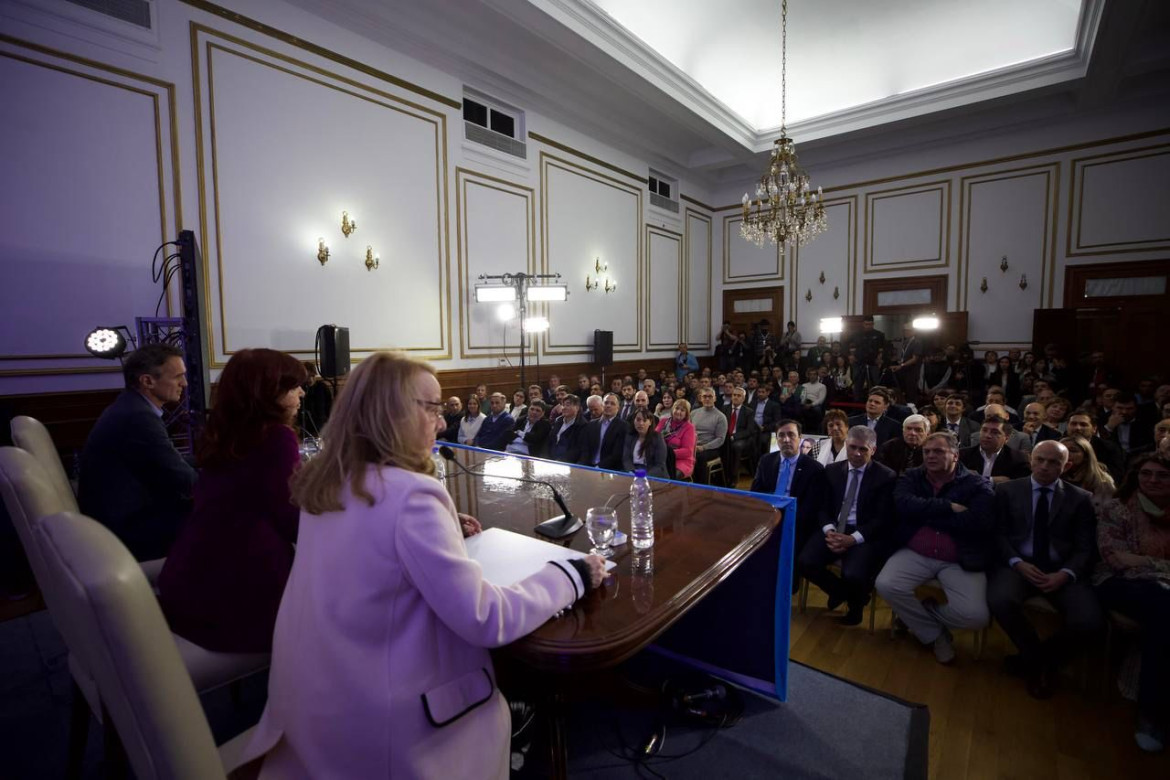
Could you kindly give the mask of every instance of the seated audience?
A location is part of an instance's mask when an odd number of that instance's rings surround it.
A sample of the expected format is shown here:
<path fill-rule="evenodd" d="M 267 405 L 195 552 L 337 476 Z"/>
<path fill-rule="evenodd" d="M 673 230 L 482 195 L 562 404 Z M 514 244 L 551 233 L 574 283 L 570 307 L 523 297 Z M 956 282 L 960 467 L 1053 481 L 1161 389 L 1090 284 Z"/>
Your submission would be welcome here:
<path fill-rule="evenodd" d="M 844 412 L 839 409 L 831 409 L 825 414 L 824 425 L 828 438 L 821 441 L 817 459 L 822 465 L 827 466 L 832 463 L 845 461 L 848 456 L 846 441 L 847 434 L 849 430 L 848 419 Z M 866 457 L 872 457 L 873 452 Z"/>
<path fill-rule="evenodd" d="M 451 396 L 447 401 L 445 407 L 444 418 L 447 426 L 440 438 L 445 441 L 453 442 L 457 441 L 460 424 L 463 418 L 463 405 L 461 399 L 457 396 Z"/>
<path fill-rule="evenodd" d="M 1153 442 L 1154 425 L 1158 418 L 1153 406 L 1144 406 L 1139 409 L 1133 393 L 1128 391 L 1121 391 L 1116 394 L 1111 411 L 1104 425 L 1104 434 L 1118 444 L 1127 456 L 1142 452 L 1145 447 Z"/>
<path fill-rule="evenodd" d="M 337 401 L 321 455 L 302 467 L 293 484 L 294 501 L 302 507 L 297 554 L 276 622 L 268 704 L 243 755 L 244 762 L 262 756 L 265 777 L 454 777 L 468 774 L 469 746 L 473 746 L 478 776 L 507 777 L 509 770 L 510 709 L 498 691 L 489 648 L 507 644 L 527 634 L 600 584 L 604 561 L 595 555 L 567 564 L 551 563 L 512 586 L 500 587 L 484 581 L 480 567 L 468 558 L 460 532 L 475 533 L 480 525 L 472 517 L 458 516 L 443 484 L 432 478 L 430 451 L 440 424 L 431 407 L 439 404 L 440 385 L 429 365 L 390 353 L 375 353 L 356 366 Z"/>
<path fill-rule="evenodd" d="M 548 450 L 548 457 L 554 460 L 569 463 L 579 463 L 582 456 L 582 444 L 586 422 L 580 412 L 580 402 L 576 395 L 565 395 L 561 405 L 562 413 L 553 424 L 549 435 Z"/>
<path fill-rule="evenodd" d="M 1028 438 L 1027 451 L 1031 451 L 1039 442 L 1050 440 L 1057 440 L 1062 437 L 1060 431 L 1056 428 L 1045 424 L 1046 404 L 1034 401 L 1025 405 L 1024 410 L 1024 422 L 1022 430 Z"/>
<path fill-rule="evenodd" d="M 489 396 L 490 409 L 480 426 L 475 446 L 485 449 L 502 450 L 511 441 L 511 435 L 515 422 L 506 409 L 505 397 L 502 393 L 496 392 Z"/>
<path fill-rule="evenodd" d="M 759 432 L 756 452 L 764 454 L 770 451 L 772 438 L 779 420 L 784 418 L 781 405 L 772 398 L 773 392 L 773 385 L 768 382 L 759 386 L 755 392 L 754 401 L 751 405 L 754 420 Z"/>
<path fill-rule="evenodd" d="M 581 438 L 581 449 L 580 464 L 616 471 L 623 470 L 623 453 L 628 427 L 625 422 L 617 418 L 619 403 L 617 395 L 610 393 L 604 397 L 601 417 L 589 421 Z"/>
<path fill-rule="evenodd" d="M 588 422 L 599 419 L 603 416 L 604 410 L 604 401 L 601 395 L 595 394 L 587 396 L 585 403 L 584 419 Z"/>
<path fill-rule="evenodd" d="M 1006 446 L 1018 452 L 1027 453 L 1031 451 L 1031 441 L 1027 435 L 1013 426 L 1009 430 Z M 985 419 L 997 419 L 1011 423 L 1005 406 L 997 404 L 990 404 L 985 407 L 980 419 L 980 426 Z"/>
<path fill-rule="evenodd" d="M 1067 417 L 1071 409 L 1071 405 L 1067 398 L 1057 396 L 1045 407 L 1044 416 L 1044 425 L 1054 429 L 1063 436 L 1067 428 Z"/>
<path fill-rule="evenodd" d="M 308 378 L 305 387 L 305 396 L 302 401 L 300 415 L 300 428 L 307 436 L 320 437 L 320 432 L 328 420 L 333 401 L 333 390 L 329 382 L 319 375 L 314 361 L 302 361 Z"/>
<path fill-rule="evenodd" d="M 800 453 L 801 428 L 799 422 L 794 420 L 782 420 L 778 426 L 777 433 L 778 450 L 761 457 L 750 490 L 754 492 L 788 496 L 796 498 L 795 549 L 802 550 L 817 529 L 817 518 L 825 497 L 824 466 L 808 455 Z M 799 572 L 794 566 L 792 592 L 796 593 L 799 583 Z"/>
<path fill-rule="evenodd" d="M 839 621 L 844 625 L 859 625 L 875 578 L 886 554 L 884 546 L 895 518 L 892 499 L 896 476 L 892 470 L 871 460 L 875 449 L 876 433 L 864 426 L 856 426 L 848 430 L 845 447 L 848 459 L 831 463 L 824 468 L 825 498 L 820 509 L 821 535 L 813 533 L 798 553 L 798 568 L 802 576 L 823 590 L 828 595 L 830 611 L 842 602 L 848 605 L 847 614 Z M 840 560 L 841 577 L 827 570 L 828 565 Z"/>
<path fill-rule="evenodd" d="M 655 405 L 654 412 L 659 419 L 665 419 L 671 416 L 674 404 L 676 400 L 674 394 L 670 389 L 665 389 L 660 397 L 660 401 Z"/>
<path fill-rule="evenodd" d="M 941 429 L 941 415 L 933 406 L 922 409 L 920 413 L 927 421 L 927 433 L 935 432 Z"/>
<path fill-rule="evenodd" d="M 648 378 L 644 378 L 641 383 L 641 390 L 645 393 L 648 407 L 653 411 L 661 401 L 661 395 L 659 394 L 657 385 L 654 379 Z"/>
<path fill-rule="evenodd" d="M 754 410 L 746 404 L 746 393 L 743 387 L 735 387 L 732 393 L 732 403 L 725 412 L 728 419 L 727 438 L 725 449 L 726 458 L 724 468 L 730 486 L 734 486 L 738 478 L 739 464 L 756 458 L 759 430 L 755 423 Z"/>
<path fill-rule="evenodd" d="M 506 452 L 535 457 L 546 457 L 551 425 L 545 417 L 547 408 L 543 401 L 535 399 L 528 404 L 525 417 L 517 421 L 509 435 L 504 448 Z"/>
<path fill-rule="evenodd" d="M 303 395 L 304 367 L 288 354 L 268 349 L 244 349 L 233 354 L 220 376 L 213 406 L 196 448 L 201 475 L 195 487 L 194 508 L 171 550 L 158 580 L 159 602 L 173 630 L 185 639 L 214 652 L 270 652 L 277 611 L 293 561 L 299 512 L 290 499 L 289 480 L 300 463 L 298 438 L 292 427 Z"/>
<path fill-rule="evenodd" d="M 800 400 L 802 407 L 802 418 L 805 427 L 811 431 L 819 431 L 822 423 L 824 406 L 827 396 L 828 387 L 822 382 L 818 369 L 811 368 L 806 371 L 807 380 L 801 387 Z"/>
<path fill-rule="evenodd" d="M 667 472 L 667 446 L 662 436 L 655 427 L 657 420 L 653 413 L 643 408 L 635 411 L 627 434 L 623 452 L 623 468 L 627 471 L 645 470 L 648 476 L 664 478 L 671 477 Z"/>
<path fill-rule="evenodd" d="M 897 438 L 900 434 L 900 425 L 885 415 L 892 402 L 892 397 L 886 387 L 876 386 L 871 388 L 866 399 L 865 413 L 850 417 L 848 421 L 850 426 L 865 425 L 876 432 L 878 449 L 887 441 Z"/>
<path fill-rule="evenodd" d="M 906 627 L 923 645 L 932 645 L 936 659 L 945 665 L 953 662 L 955 654 L 949 629 L 981 629 L 989 623 L 985 571 L 994 528 L 993 493 L 990 485 L 958 462 L 959 450 L 957 439 L 947 431 L 930 434 L 923 446 L 924 465 L 910 470 L 898 479 L 894 495 L 897 523 L 891 548 L 895 551 L 876 579 L 876 589 L 898 615 L 898 625 Z M 933 578 L 939 580 L 947 600 L 941 605 L 931 599 L 919 602 L 914 589 Z"/>
<path fill-rule="evenodd" d="M 1170 458 L 1159 454 L 1142 456 L 1131 468 L 1115 499 L 1106 506 L 1097 526 L 1097 540 L 1102 560 L 1094 577 L 1103 605 L 1138 622 L 1141 627 L 1141 669 L 1138 687 L 1138 716 L 1135 738 L 1141 749 L 1156 753 L 1164 749 L 1170 714 Z"/>
<path fill-rule="evenodd" d="M 875 460 L 892 469 L 897 474 L 902 476 L 907 470 L 923 465 L 922 446 L 928 434 L 926 418 L 921 415 L 914 414 L 907 417 L 902 424 L 902 436 L 888 441 L 879 448 Z"/>
<path fill-rule="evenodd" d="M 172 345 L 150 344 L 133 351 L 125 360 L 123 368 L 125 388 L 111 406 L 103 411 L 87 439 L 81 458 L 79 501 L 81 511 L 109 528 L 140 562 L 166 556 L 179 531 L 181 523 L 189 511 L 197 476 L 194 467 L 175 449 L 162 419 L 164 405 L 179 402 L 187 383 L 183 352 Z"/>
<path fill-rule="evenodd" d="M 553 406 L 559 404 L 560 400 L 557 395 L 558 388 L 562 386 L 560 382 L 560 377 L 556 374 L 551 374 L 548 379 L 547 387 L 543 389 L 542 394 L 543 399 L 548 405 Z"/>
<path fill-rule="evenodd" d="M 979 430 L 979 424 L 965 415 L 965 403 L 961 395 L 955 394 L 946 398 L 944 409 L 944 418 L 941 422 L 941 430 L 948 430 L 957 437 L 961 448 L 970 446 L 973 439 L 977 437 Z"/>
<path fill-rule="evenodd" d="M 700 407 L 691 412 L 690 420 L 695 429 L 696 445 L 695 465 L 693 473 L 694 481 L 703 484 L 709 484 L 710 480 L 707 465 L 710 461 L 721 456 L 723 445 L 726 440 L 728 419 L 715 406 L 715 391 L 710 388 L 703 388 L 699 394 Z M 725 470 L 725 479 L 730 479 Z"/>
<path fill-rule="evenodd" d="M 1028 456 L 1007 446 L 1007 441 L 1012 431 L 1010 425 L 1000 418 L 988 416 L 981 425 L 978 445 L 960 450 L 960 462 L 972 472 L 981 476 L 990 483 L 995 484 L 1027 476 L 1030 470 Z"/>
<path fill-rule="evenodd" d="M 1062 438 L 1059 442 L 1068 448 L 1069 456 L 1062 479 L 1066 482 L 1089 492 L 1093 498 L 1095 509 L 1099 511 L 1114 495 L 1116 487 L 1113 479 L 1107 470 L 1099 463 L 1091 446 L 1087 440 L 1079 436 Z"/>
<path fill-rule="evenodd" d="M 695 463 L 696 437 L 695 429 L 690 420 L 690 404 L 682 398 L 674 402 L 670 416 L 660 420 L 657 430 L 663 437 L 666 444 L 674 451 L 676 476 L 680 479 L 692 477 Z"/>
<path fill-rule="evenodd" d="M 578 377 L 578 384 L 577 388 L 574 392 L 579 398 L 584 405 L 591 394 L 591 384 L 589 376 L 581 373 Z"/>
<path fill-rule="evenodd" d="M 525 391 L 521 389 L 517 389 L 513 395 L 513 400 L 510 408 L 509 413 L 513 420 L 513 425 L 518 421 L 525 418 L 527 413 L 527 397 Z"/>
<path fill-rule="evenodd" d="M 486 417 L 480 410 L 480 400 L 478 394 L 472 394 L 467 400 L 465 413 L 459 424 L 457 436 L 457 443 L 476 446 L 476 441 L 480 428 Z"/>
<path fill-rule="evenodd" d="M 1125 457 L 1119 446 L 1115 442 L 1104 439 L 1097 435 L 1097 429 L 1093 414 L 1084 410 L 1076 410 L 1068 418 L 1067 433 L 1071 436 L 1079 436 L 1086 439 L 1090 444 L 1096 455 L 1098 462 L 1105 467 L 1113 478 L 1115 483 L 1120 483 L 1125 473 Z"/>
<path fill-rule="evenodd" d="M 628 383 L 623 385 L 620 391 L 619 411 L 617 417 L 628 424 L 631 420 L 635 407 L 634 401 L 635 391 L 634 385 Z"/>
<path fill-rule="evenodd" d="M 1015 408 L 1007 405 L 1003 389 L 998 386 L 992 386 L 987 389 L 985 397 L 985 403 L 969 416 L 979 424 L 983 421 L 988 406 L 995 406 L 1002 409 L 1002 413 L 1014 427 L 1018 428 L 1022 427 L 1022 420 Z"/>
<path fill-rule="evenodd" d="M 1102 609 L 1088 579 L 1095 552 L 1095 516 L 1090 493 L 1060 479 L 1068 459 L 1068 449 L 1057 441 L 1041 441 L 1033 450 L 1030 464 L 1031 476 L 1000 483 L 995 490 L 996 546 L 995 565 L 989 576 L 987 597 L 990 610 L 1019 652 L 1004 659 L 1006 672 L 1025 678 L 1029 695 L 1041 699 L 1050 697 L 1057 670 L 1103 626 Z M 1034 597 L 1045 598 L 1063 617 L 1063 628 L 1042 642 L 1025 613 L 1024 601 Z"/>

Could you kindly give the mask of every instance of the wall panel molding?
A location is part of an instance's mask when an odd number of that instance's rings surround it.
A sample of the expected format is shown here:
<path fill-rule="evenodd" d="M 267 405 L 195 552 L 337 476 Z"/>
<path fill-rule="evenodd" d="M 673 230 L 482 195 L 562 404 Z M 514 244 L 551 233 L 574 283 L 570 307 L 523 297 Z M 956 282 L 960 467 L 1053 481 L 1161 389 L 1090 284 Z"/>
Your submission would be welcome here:
<path fill-rule="evenodd" d="M 681 233 L 646 224 L 646 287 L 647 291 L 645 329 L 645 341 L 648 351 L 675 351 L 684 337 L 685 285 L 683 238 Z M 673 312 L 674 328 L 662 327 L 657 316 L 660 312 L 668 315 Z M 673 244 L 673 254 L 661 257 L 654 249 L 655 244 L 664 249 Z"/>
<path fill-rule="evenodd" d="M 730 215 L 724 215 L 722 223 L 723 247 L 723 284 L 766 281 L 775 282 L 784 280 L 784 265 L 779 247 L 765 241 L 764 247 L 759 247 L 740 236 L 739 226 L 743 221 L 742 212 Z M 747 273 L 735 273 L 735 267 L 738 262 Z M 744 269 L 741 264 L 754 263 Z"/>
<path fill-rule="evenodd" d="M 713 221 L 710 215 L 687 207 L 685 211 L 684 244 L 685 272 L 684 277 L 684 334 L 689 348 L 700 349 L 712 349 L 712 331 L 714 327 L 712 304 L 713 258 Z M 701 305 L 702 316 L 692 317 L 697 305 Z M 702 338 L 695 337 L 696 328 L 701 328 Z M 696 241 L 697 234 L 701 237 Z"/>
<path fill-rule="evenodd" d="M 1070 183 L 1066 257 L 1082 257 L 1170 250 L 1170 223 L 1166 218 L 1170 205 L 1170 144 L 1161 144 L 1073 159 Z M 1150 235 L 1140 236 L 1126 232 L 1136 229 L 1134 223 L 1155 227 Z M 1097 214 L 1086 214 L 1086 202 Z M 1119 229 L 1121 234 L 1108 235 L 1105 231 Z"/>
<path fill-rule="evenodd" d="M 937 181 L 875 191 L 865 192 L 865 210 L 866 216 L 865 273 L 898 273 L 908 270 L 918 270 L 949 267 L 950 261 L 951 197 L 951 180 Z M 874 257 L 884 248 L 876 246 L 879 216 L 878 209 L 883 208 L 917 208 L 921 213 L 925 209 L 929 211 L 930 224 L 918 227 L 934 229 L 933 220 L 937 219 L 937 232 L 932 236 L 928 236 L 930 246 L 916 247 L 921 257 L 898 258 L 880 262 Z M 928 196 L 937 193 L 937 203 Z M 905 235 L 905 225 L 899 233 Z M 895 205 L 896 200 L 906 201 Z"/>

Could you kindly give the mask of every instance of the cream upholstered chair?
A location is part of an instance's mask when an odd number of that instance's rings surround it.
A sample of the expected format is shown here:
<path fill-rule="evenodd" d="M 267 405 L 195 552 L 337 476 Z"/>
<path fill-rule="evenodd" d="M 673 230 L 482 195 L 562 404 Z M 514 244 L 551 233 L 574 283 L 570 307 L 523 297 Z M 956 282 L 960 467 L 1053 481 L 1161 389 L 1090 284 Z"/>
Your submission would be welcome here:
<path fill-rule="evenodd" d="M 46 427 L 37 419 L 26 416 L 18 416 L 13 419 L 10 426 L 13 440 L 16 445 L 30 454 L 41 464 L 50 483 L 57 491 L 64 505 L 63 511 L 79 511 L 78 503 L 54 443 Z M 165 558 L 140 563 L 149 581 L 155 583 L 165 561 Z"/>
<path fill-rule="evenodd" d="M 43 557 L 35 541 L 35 528 L 45 516 L 69 510 L 40 463 L 30 454 L 19 448 L 3 447 L 0 451 L 0 491 L 51 614 L 60 631 L 64 619 L 58 613 L 59 596 L 53 589 L 53 582 L 48 576 Z M 169 632 L 196 690 L 202 693 L 243 678 L 267 667 L 270 659 L 269 654 L 222 653 L 209 651 Z M 78 690 L 93 713 L 103 725 L 102 704 L 91 672 L 80 658 L 71 653 L 68 660 L 70 671 Z M 78 769 L 85 744 L 88 719 L 81 705 L 82 699 L 75 696 L 70 742 L 70 767 Z"/>
<path fill-rule="evenodd" d="M 132 555 L 112 533 L 92 519 L 66 511 L 40 519 L 34 532 L 55 603 L 53 608 L 68 647 L 91 671 L 106 712 L 114 725 L 134 775 L 141 780 L 153 778 L 186 779 L 224 778 L 237 769 L 238 757 L 250 737 L 250 729 L 217 750 L 203 710 L 151 588 Z"/>

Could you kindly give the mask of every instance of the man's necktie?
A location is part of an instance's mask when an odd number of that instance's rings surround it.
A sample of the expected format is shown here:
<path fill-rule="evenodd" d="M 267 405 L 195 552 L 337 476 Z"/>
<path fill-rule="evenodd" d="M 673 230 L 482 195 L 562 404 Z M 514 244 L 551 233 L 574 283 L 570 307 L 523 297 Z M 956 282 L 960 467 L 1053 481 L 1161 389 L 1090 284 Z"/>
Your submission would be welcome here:
<path fill-rule="evenodd" d="M 958 423 L 954 423 L 948 422 L 947 425 L 951 432 L 957 434 L 958 432 Z"/>
<path fill-rule="evenodd" d="M 775 492 L 777 495 L 786 496 L 790 495 L 788 491 L 791 468 L 790 462 L 786 459 L 782 459 L 779 475 Z"/>
<path fill-rule="evenodd" d="M 730 418 L 730 422 L 729 429 L 732 435 L 736 430 L 737 421 L 738 413 L 738 409 L 733 409 Z"/>
<path fill-rule="evenodd" d="M 1033 526 L 1033 563 L 1043 571 L 1047 573 L 1051 565 L 1049 546 L 1049 500 L 1048 495 L 1052 489 L 1047 487 L 1040 487 L 1040 495 L 1035 508 Z"/>
<path fill-rule="evenodd" d="M 836 529 L 838 533 L 843 533 L 847 525 L 847 521 L 858 491 L 860 469 L 850 468 L 848 484 L 844 499 L 838 515 Z"/>

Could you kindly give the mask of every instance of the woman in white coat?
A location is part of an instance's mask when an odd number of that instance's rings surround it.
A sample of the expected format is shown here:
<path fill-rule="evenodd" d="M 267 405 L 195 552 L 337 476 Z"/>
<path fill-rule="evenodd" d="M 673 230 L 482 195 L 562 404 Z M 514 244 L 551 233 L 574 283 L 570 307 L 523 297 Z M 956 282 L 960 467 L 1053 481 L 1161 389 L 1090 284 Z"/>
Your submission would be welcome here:
<path fill-rule="evenodd" d="M 827 466 L 835 462 L 845 461 L 847 457 L 845 442 L 846 436 L 849 428 L 848 419 L 844 412 L 839 409 L 831 409 L 825 414 L 824 425 L 828 438 L 821 440 L 816 459 L 823 465 Z"/>
<path fill-rule="evenodd" d="M 323 451 L 296 474 L 292 493 L 301 510 L 297 553 L 276 620 L 268 703 L 245 757 L 262 757 L 261 778 L 508 777 L 510 710 L 498 690 L 488 648 L 505 645 L 533 631 L 600 583 L 605 565 L 596 555 L 562 565 L 550 562 L 539 572 L 505 589 L 483 581 L 479 565 L 468 558 L 462 537 L 479 531 L 478 521 L 458 513 L 444 486 L 432 476 L 431 446 L 442 424 L 440 387 L 431 366 L 398 354 L 377 352 L 356 367 L 338 398 L 325 431 Z"/>

